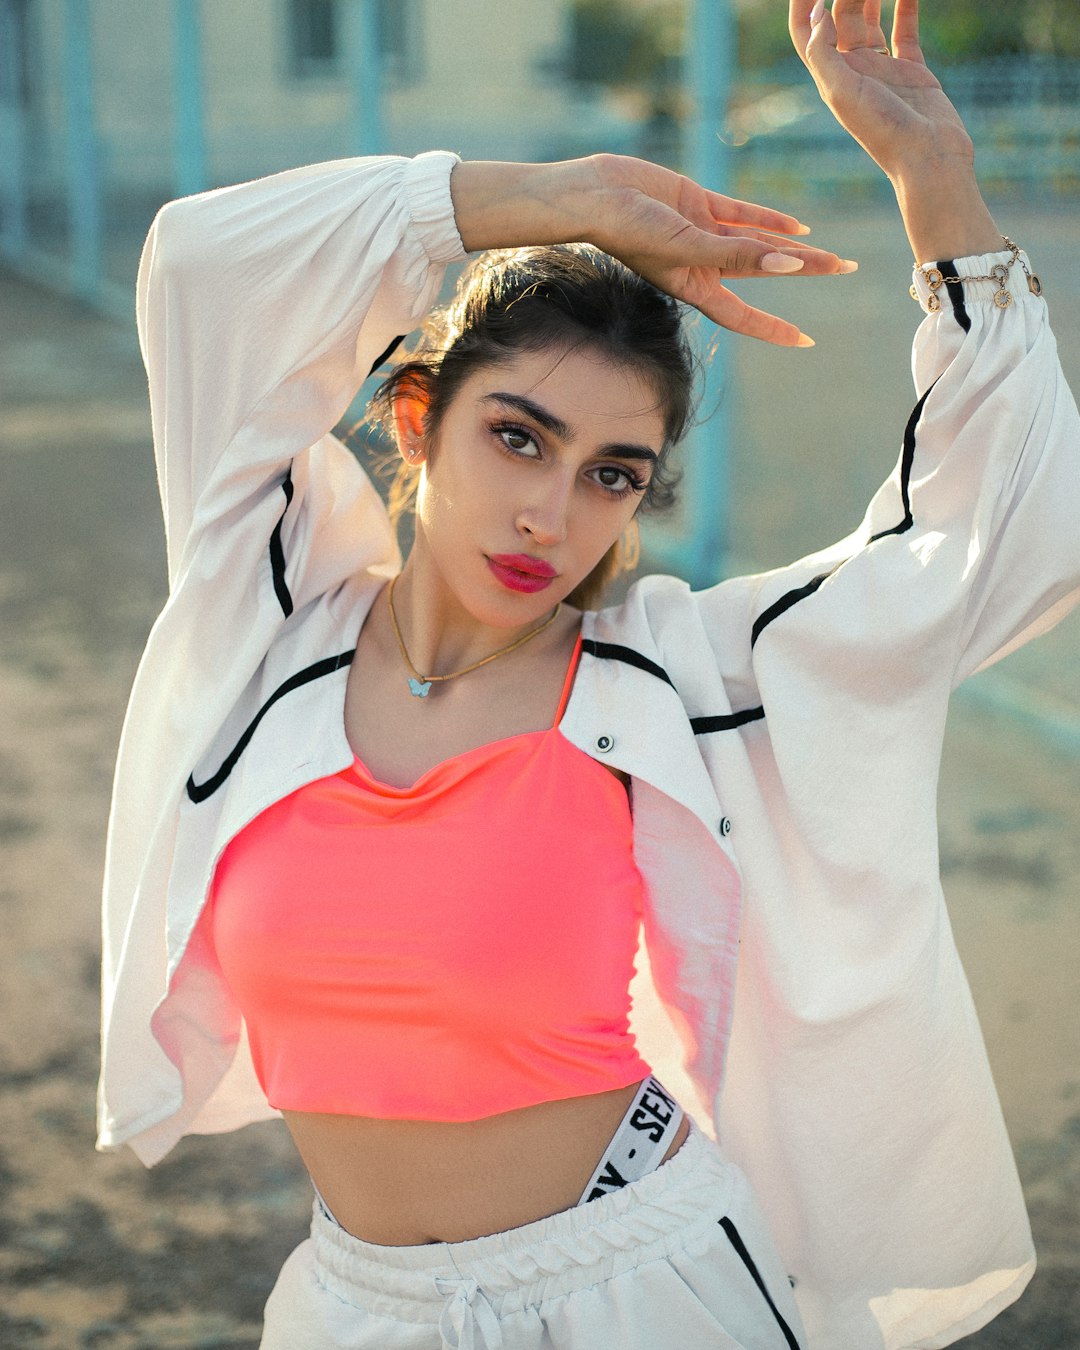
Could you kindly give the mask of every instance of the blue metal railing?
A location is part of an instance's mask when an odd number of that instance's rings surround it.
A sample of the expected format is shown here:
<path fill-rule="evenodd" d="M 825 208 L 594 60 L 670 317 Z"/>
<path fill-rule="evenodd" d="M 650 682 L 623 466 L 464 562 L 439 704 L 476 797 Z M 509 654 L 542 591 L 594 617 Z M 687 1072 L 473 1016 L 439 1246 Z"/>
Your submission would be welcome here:
<path fill-rule="evenodd" d="M 731 426 L 726 391 L 729 380 L 729 333 L 703 318 L 695 325 L 693 337 L 700 366 L 700 406 L 706 418 L 690 433 L 681 451 L 684 473 L 681 514 L 674 530 L 666 522 L 658 528 L 645 527 L 644 542 L 651 560 L 698 586 L 705 586 L 721 578 L 727 544 L 728 489 L 726 468 L 728 461 Z M 694 0 L 686 59 L 686 79 L 694 112 L 686 133 L 688 174 L 697 181 L 721 193 L 728 189 L 729 149 L 716 130 L 725 125 L 733 66 L 734 18 L 729 8 L 712 0 Z"/>
<path fill-rule="evenodd" d="M 199 0 L 174 0 L 173 12 L 174 60 L 174 121 L 175 189 L 178 196 L 194 195 L 208 187 L 202 59 L 201 9 Z"/>

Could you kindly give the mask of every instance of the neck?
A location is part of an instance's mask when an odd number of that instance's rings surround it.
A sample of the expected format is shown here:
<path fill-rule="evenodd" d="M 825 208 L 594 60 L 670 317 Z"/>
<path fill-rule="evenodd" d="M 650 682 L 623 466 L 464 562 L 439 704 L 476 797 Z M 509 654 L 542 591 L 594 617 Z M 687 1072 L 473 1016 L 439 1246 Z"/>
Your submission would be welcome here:
<path fill-rule="evenodd" d="M 486 657 L 539 627 L 551 614 L 554 606 L 550 605 L 521 623 L 500 623 L 498 609 L 493 610 L 491 623 L 465 609 L 437 569 L 424 558 L 422 549 L 413 548 L 394 588 L 394 607 L 399 629 L 413 667 L 425 675 L 444 675 Z"/>

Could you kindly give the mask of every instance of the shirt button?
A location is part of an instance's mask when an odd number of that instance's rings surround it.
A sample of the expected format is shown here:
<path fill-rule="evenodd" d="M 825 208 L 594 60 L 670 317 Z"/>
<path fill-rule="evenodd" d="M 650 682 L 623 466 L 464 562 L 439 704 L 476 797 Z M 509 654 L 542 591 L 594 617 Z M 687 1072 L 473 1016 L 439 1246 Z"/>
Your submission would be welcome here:
<path fill-rule="evenodd" d="M 722 836 L 727 836 L 730 834 L 732 826 L 730 819 L 726 816 L 721 818 L 719 825 L 719 831 Z"/>
<path fill-rule="evenodd" d="M 599 736 L 595 742 L 597 750 L 601 753 L 608 753 L 614 748 L 614 737 L 605 734 Z"/>

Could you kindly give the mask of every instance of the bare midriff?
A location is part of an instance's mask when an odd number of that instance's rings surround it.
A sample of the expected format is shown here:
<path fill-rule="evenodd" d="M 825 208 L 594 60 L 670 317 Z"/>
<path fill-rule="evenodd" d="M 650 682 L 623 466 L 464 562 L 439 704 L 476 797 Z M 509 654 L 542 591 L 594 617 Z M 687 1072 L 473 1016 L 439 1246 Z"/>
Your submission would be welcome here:
<path fill-rule="evenodd" d="M 346 1231 L 365 1241 L 392 1247 L 463 1241 L 512 1229 L 576 1206 L 594 1170 L 637 1091 L 638 1083 L 618 1090 L 539 1104 L 473 1121 L 449 1123 L 284 1111 L 283 1115 L 301 1155 L 328 1208 Z M 664 1161 L 679 1150 L 689 1131 L 689 1119 L 684 1117 Z"/>

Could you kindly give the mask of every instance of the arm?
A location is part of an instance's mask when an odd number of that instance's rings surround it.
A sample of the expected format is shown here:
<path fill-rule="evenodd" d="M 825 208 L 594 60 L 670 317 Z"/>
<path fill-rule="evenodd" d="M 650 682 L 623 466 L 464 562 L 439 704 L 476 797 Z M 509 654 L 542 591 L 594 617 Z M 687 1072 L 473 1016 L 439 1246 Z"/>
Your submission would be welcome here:
<path fill-rule="evenodd" d="M 137 316 L 141 348 L 148 375 L 158 475 L 168 542 L 170 582 L 175 582 L 188 552 L 211 519 L 264 501 L 270 527 L 281 511 L 281 484 L 290 463 L 335 425 L 371 366 L 393 338 L 414 328 L 435 300 L 446 262 L 463 255 L 452 217 L 448 180 L 454 157 L 436 154 L 415 159 L 344 160 L 305 168 L 170 203 L 157 216 L 144 247 L 137 286 Z"/>
<path fill-rule="evenodd" d="M 415 329 L 435 301 L 445 264 L 463 256 L 457 223 L 467 249 L 588 239 L 615 253 L 650 279 L 724 323 L 773 341 L 799 345 L 799 329 L 752 309 L 726 291 L 720 276 L 852 270 L 833 254 L 779 240 L 773 235 L 807 233 L 791 216 L 712 194 L 669 170 L 635 160 L 604 156 L 552 165 L 457 164 L 447 193 L 451 156 L 435 154 L 411 160 L 389 157 L 315 165 L 171 203 L 158 214 L 144 247 L 137 288 L 138 332 L 149 379 L 159 479 L 168 539 L 170 578 L 175 582 L 203 492 L 217 473 L 233 510 L 241 501 L 228 474 L 241 466 L 250 489 L 280 485 L 290 461 L 335 425 L 373 363 L 395 337 Z"/>
<path fill-rule="evenodd" d="M 821 249 L 789 244 L 777 235 L 807 235 L 809 229 L 787 214 L 711 192 L 683 176 L 646 161 L 621 156 L 599 155 L 580 160 L 540 165 L 477 162 L 460 164 L 454 171 L 452 186 L 457 222 L 467 249 L 587 241 L 616 257 L 659 288 L 693 306 L 721 326 L 783 346 L 813 346 L 795 325 L 748 305 L 725 288 L 724 280 L 737 277 L 758 278 L 788 274 L 827 275 L 853 272 L 858 264 Z"/>
<path fill-rule="evenodd" d="M 880 0 L 835 0 L 831 14 L 821 0 L 790 0 L 789 25 L 794 45 L 813 77 L 823 100 L 839 121 L 884 170 L 893 185 L 916 262 L 1000 251 L 1002 236 L 983 200 L 974 175 L 974 148 L 964 125 L 925 63 L 918 40 L 918 0 L 897 0 L 892 33 L 892 56 L 880 23 Z"/>
<path fill-rule="evenodd" d="M 881 642 L 880 613 L 896 616 L 887 649 L 917 653 L 956 682 L 1051 626 L 1075 603 L 1080 567 L 1074 520 L 1080 505 L 1080 418 L 1059 366 L 1044 301 L 1030 292 L 1021 262 L 1014 262 L 978 190 L 972 143 L 959 117 L 923 60 L 918 41 L 918 0 L 897 0 L 889 57 L 876 0 L 836 0 L 831 15 L 818 0 L 791 0 L 789 29 L 829 109 L 891 178 L 917 265 L 916 291 L 928 314 L 916 338 L 912 366 L 919 401 L 909 422 L 896 472 L 875 497 L 859 534 L 831 552 L 834 562 L 809 560 L 817 575 L 843 561 L 843 569 L 822 586 L 822 594 L 845 576 L 852 597 L 864 594 L 854 582 L 868 568 L 864 630 L 871 641 Z M 1008 264 L 1011 305 L 1002 309 L 993 301 L 997 283 L 976 279 L 938 292 L 941 308 L 933 310 L 923 266 L 939 262 L 953 275 L 982 279 L 995 265 Z"/>

